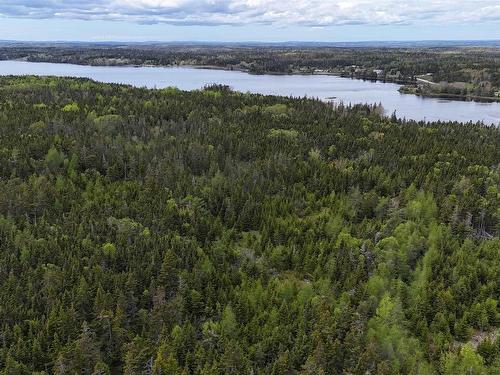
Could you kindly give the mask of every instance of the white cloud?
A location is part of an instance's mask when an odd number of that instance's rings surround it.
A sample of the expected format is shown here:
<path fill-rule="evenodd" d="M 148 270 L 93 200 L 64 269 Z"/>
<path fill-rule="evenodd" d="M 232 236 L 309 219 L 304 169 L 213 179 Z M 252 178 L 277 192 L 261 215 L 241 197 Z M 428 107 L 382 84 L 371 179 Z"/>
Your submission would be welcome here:
<path fill-rule="evenodd" d="M 165 23 L 179 25 L 216 25 L 223 24 L 242 25 L 249 24 L 300 25 L 318 27 L 336 25 L 356 24 L 371 25 L 458 22 L 464 23 L 488 21 L 500 21 L 500 0 L 370 0 L 197 0 L 65 0 L 0 0 L 0 15 L 11 17 L 34 18 L 54 18 L 125 21 L 144 23 Z"/>

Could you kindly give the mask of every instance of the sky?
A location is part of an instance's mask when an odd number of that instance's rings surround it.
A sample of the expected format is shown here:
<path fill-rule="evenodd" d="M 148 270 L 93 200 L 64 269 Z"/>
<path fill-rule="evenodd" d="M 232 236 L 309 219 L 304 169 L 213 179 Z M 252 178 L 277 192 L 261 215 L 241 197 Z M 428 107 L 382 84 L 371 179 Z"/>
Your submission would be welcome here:
<path fill-rule="evenodd" d="M 500 40 L 500 0 L 278 0 L 67 0 L 0 0 L 0 40 L 65 41 L 207 41 L 218 42 L 258 41 L 267 42 L 294 41 L 315 41 L 324 42 L 390 40 Z"/>

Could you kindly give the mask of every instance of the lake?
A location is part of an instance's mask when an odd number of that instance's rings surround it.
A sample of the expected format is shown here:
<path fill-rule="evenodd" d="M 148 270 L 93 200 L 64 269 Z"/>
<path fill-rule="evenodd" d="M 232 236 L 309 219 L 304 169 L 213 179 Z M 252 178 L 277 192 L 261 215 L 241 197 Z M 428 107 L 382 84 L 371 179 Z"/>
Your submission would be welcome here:
<path fill-rule="evenodd" d="M 396 111 L 397 117 L 418 120 L 472 122 L 482 121 L 487 124 L 500 124 L 500 103 L 485 103 L 458 101 L 430 98 L 398 93 L 399 84 L 365 81 L 326 75 L 253 75 L 242 72 L 210 69 L 155 67 L 103 67 L 48 63 L 34 63 L 18 61 L 0 61 L 0 75 L 43 75 L 81 77 L 90 78 L 100 82 L 129 84 L 137 87 L 162 88 L 173 86 L 183 90 L 199 89 L 208 84 L 216 83 L 227 85 L 238 91 L 266 94 L 301 97 L 303 96 L 314 97 L 324 100 L 335 97 L 334 102 L 356 103 L 381 103 L 388 115 Z"/>

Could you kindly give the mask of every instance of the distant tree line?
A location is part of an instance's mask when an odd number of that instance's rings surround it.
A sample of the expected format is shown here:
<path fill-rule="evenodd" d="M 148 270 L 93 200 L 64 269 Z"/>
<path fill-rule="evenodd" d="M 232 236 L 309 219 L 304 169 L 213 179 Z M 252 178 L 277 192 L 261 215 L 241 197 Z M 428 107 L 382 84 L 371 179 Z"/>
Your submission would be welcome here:
<path fill-rule="evenodd" d="M 210 45 L 145 45 L 141 44 L 107 45 L 103 46 L 88 44 L 20 45 L 0 46 L 0 60 L 17 59 L 40 62 L 57 62 L 90 65 L 151 65 L 158 66 L 199 65 L 242 70 L 257 74 L 269 73 L 280 74 L 336 73 L 348 77 L 364 79 L 376 79 L 409 84 L 415 82 L 416 76 L 430 74 L 427 78 L 435 82 L 463 82 L 469 84 L 467 93 L 479 94 L 483 96 L 494 96 L 500 89 L 500 47 L 427 47 L 409 48 L 369 47 L 263 46 L 230 45 L 226 46 Z"/>

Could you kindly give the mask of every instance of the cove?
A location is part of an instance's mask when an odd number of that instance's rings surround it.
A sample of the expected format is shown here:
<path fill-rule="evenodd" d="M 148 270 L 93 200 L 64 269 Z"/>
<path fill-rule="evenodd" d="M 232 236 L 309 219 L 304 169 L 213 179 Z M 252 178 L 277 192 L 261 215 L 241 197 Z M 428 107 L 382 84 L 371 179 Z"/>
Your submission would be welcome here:
<path fill-rule="evenodd" d="M 216 83 L 230 86 L 234 90 L 253 93 L 300 97 L 307 96 L 321 99 L 346 104 L 381 103 L 388 116 L 395 112 L 397 117 L 422 121 L 482 122 L 496 125 L 500 125 L 500 103 L 485 103 L 449 100 L 434 98 L 425 98 L 409 94 L 398 93 L 399 85 L 391 83 L 365 81 L 328 75 L 254 75 L 243 72 L 213 69 L 204 69 L 184 67 L 115 67 L 89 66 L 54 63 L 36 63 L 20 61 L 0 61 L 0 75 L 28 75 L 74 77 L 85 77 L 101 82 L 127 84 L 139 87 L 157 88 L 174 87 L 184 90 L 200 89 L 206 85 Z"/>

